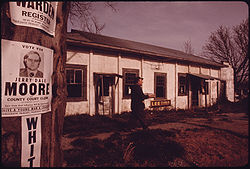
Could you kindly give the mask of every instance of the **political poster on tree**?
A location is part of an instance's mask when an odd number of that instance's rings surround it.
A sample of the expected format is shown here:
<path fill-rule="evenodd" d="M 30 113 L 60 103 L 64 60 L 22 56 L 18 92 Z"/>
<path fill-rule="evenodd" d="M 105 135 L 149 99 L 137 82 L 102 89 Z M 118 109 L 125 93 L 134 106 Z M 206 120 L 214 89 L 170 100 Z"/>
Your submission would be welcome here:
<path fill-rule="evenodd" d="M 2 61 L 1 65 L 2 79 L 2 98 L 1 102 L 2 106 L 2 117 L 20 116 L 36 114 L 44 113 L 50 111 L 51 111 L 52 87 L 52 82 L 51 78 L 53 70 L 53 50 L 45 47 L 34 44 L 22 42 L 1 39 L 1 51 Z"/>
<path fill-rule="evenodd" d="M 31 27 L 41 29 L 48 33 L 49 34 L 55 36 L 56 17 L 57 9 L 57 3 L 59 2 L 47 1 L 18 1 L 14 2 L 9 2 L 10 10 L 11 22 L 15 24 L 15 25 Z"/>

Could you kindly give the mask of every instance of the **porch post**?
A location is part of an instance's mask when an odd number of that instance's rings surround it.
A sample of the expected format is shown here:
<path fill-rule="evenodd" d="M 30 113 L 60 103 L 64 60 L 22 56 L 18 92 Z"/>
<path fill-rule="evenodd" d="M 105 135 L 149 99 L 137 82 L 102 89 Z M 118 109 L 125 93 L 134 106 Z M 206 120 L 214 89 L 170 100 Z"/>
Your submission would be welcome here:
<path fill-rule="evenodd" d="M 95 104 L 94 106 L 95 102 L 94 104 L 94 98 L 92 97 L 95 97 L 94 94 L 93 77 L 93 73 L 92 68 L 93 64 L 92 66 L 93 62 L 92 64 L 93 60 L 92 61 L 93 57 L 93 52 L 91 49 L 89 56 L 89 101 L 88 99 L 89 105 L 89 114 L 92 115 L 94 114 L 94 111 L 93 111 Z"/>

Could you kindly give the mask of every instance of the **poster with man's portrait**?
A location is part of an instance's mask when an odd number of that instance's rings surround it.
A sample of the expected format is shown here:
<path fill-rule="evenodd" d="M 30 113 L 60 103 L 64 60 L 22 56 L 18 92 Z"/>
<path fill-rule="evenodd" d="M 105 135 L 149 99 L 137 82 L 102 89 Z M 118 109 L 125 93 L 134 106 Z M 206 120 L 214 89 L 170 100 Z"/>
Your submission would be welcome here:
<path fill-rule="evenodd" d="M 43 53 L 44 52 L 34 51 L 36 50 L 32 50 L 25 53 L 21 53 L 20 62 L 20 67 L 19 76 L 22 77 L 30 77 L 39 78 L 43 78 L 44 63 L 43 58 L 44 58 Z"/>
<path fill-rule="evenodd" d="M 1 39 L 1 49 L 2 63 L 1 67 L 2 73 L 2 98 L 1 102 L 2 106 L 2 117 L 19 116 L 38 114 L 47 112 L 51 110 L 52 86 L 51 78 L 53 70 L 53 50 L 45 47 L 34 44 L 22 42 Z"/>

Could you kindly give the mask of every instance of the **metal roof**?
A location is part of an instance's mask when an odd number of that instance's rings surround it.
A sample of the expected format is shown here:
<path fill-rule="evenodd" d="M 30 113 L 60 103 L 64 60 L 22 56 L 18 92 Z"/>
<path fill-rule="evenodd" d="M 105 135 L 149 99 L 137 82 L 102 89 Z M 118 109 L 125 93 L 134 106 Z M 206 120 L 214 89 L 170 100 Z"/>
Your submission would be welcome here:
<path fill-rule="evenodd" d="M 187 54 L 181 51 L 176 50 L 157 46 L 144 43 L 127 40 L 123 39 L 96 34 L 82 31 L 72 30 L 72 31 L 67 33 L 67 41 L 71 41 L 84 43 L 95 46 L 102 45 L 102 47 L 111 48 L 115 48 L 120 50 L 129 51 L 127 50 L 132 51 L 137 53 L 141 53 L 164 57 L 165 58 L 176 60 L 187 61 L 218 67 L 225 67 L 225 65 L 214 62 L 210 60 L 199 57 L 191 54 Z"/>

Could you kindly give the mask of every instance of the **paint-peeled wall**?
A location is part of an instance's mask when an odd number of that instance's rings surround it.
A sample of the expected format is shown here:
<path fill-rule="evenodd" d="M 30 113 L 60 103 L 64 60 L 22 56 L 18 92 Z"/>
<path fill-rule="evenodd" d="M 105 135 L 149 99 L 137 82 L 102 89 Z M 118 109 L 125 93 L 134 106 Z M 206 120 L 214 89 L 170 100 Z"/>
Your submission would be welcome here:
<path fill-rule="evenodd" d="M 221 68 L 221 80 L 227 81 L 226 82 L 226 96 L 229 101 L 234 102 L 234 73 L 232 68 L 228 63 L 224 63 L 226 66 L 227 64 L 227 67 Z"/>
<path fill-rule="evenodd" d="M 200 68 L 196 66 L 189 66 L 189 73 L 194 73 L 199 74 Z"/>
<path fill-rule="evenodd" d="M 176 82 L 175 86 L 176 86 L 175 90 L 176 94 L 176 109 L 188 109 L 188 95 L 180 96 L 178 94 L 178 73 L 188 73 L 188 65 L 176 64 L 176 76 L 175 80 L 176 78 L 175 84 Z"/>
<path fill-rule="evenodd" d="M 171 106 L 168 107 L 171 108 L 169 107 L 173 108 L 175 105 L 175 80 L 175 66 L 174 64 L 158 62 L 150 60 L 142 60 L 142 75 L 144 79 L 143 82 L 143 89 L 144 93 L 155 93 L 155 73 L 164 73 L 166 76 L 166 85 L 165 98 L 163 99 L 171 100 Z M 151 100 L 155 100 L 153 98 L 149 98 L 144 101 L 146 109 L 147 108 L 149 108 Z"/>
<path fill-rule="evenodd" d="M 177 63 L 165 63 L 152 60 L 148 60 L 140 57 L 141 56 L 124 56 L 119 54 L 109 55 L 92 52 L 77 52 L 67 51 L 67 64 L 83 65 L 87 65 L 87 98 L 85 101 L 71 102 L 67 102 L 66 111 L 66 115 L 83 114 L 95 115 L 95 97 L 93 79 L 93 73 L 113 73 L 123 75 L 123 69 L 135 69 L 139 71 L 139 75 L 145 79 L 142 87 L 144 93 L 155 93 L 155 73 L 162 73 L 166 74 L 166 95 L 165 99 L 171 100 L 171 106 L 168 108 L 179 109 L 186 109 L 190 108 L 191 99 L 190 90 L 188 95 L 180 96 L 178 94 L 178 73 L 194 73 L 207 75 L 218 78 L 220 77 L 227 82 L 227 95 L 230 101 L 233 99 L 233 79 L 232 68 L 224 68 L 220 70 L 209 68 L 205 68 L 198 65 L 189 65 Z M 115 89 L 115 113 L 119 113 L 131 111 L 130 105 L 132 99 L 123 97 L 123 79 L 120 78 L 118 84 Z M 209 92 L 207 96 L 207 102 L 208 106 L 216 103 L 218 95 L 218 80 L 209 80 Z M 205 105 L 205 95 L 199 93 L 199 106 L 204 107 Z M 153 98 L 145 100 L 146 109 L 150 107 L 150 102 Z"/>
<path fill-rule="evenodd" d="M 123 68 L 128 69 L 135 69 L 139 70 L 139 76 L 141 76 L 141 59 L 137 58 L 130 58 L 123 56 L 121 56 L 119 66 L 119 71 L 122 76 L 122 70 Z M 122 104 L 119 104 L 120 108 L 120 112 L 126 112 L 131 111 L 131 99 L 123 97 L 123 82 L 121 79 L 119 82 L 120 97 L 119 102 Z"/>
<path fill-rule="evenodd" d="M 154 72 L 155 70 L 151 67 L 154 67 L 154 65 L 157 65 L 157 62 L 155 62 L 151 61 L 151 62 L 144 60 L 140 61 L 142 62 L 142 76 L 144 79 L 143 78 L 143 83 L 142 88 L 144 93 L 154 93 Z M 146 110 L 150 105 L 150 100 L 153 100 L 153 98 L 149 98 L 149 99 L 144 100 Z M 161 69 L 163 68 L 158 68 Z"/>
<path fill-rule="evenodd" d="M 67 102 L 66 111 L 65 116 L 73 115 L 82 114 L 89 114 L 89 110 L 88 103 L 87 101 L 82 101 L 78 102 Z"/>
<path fill-rule="evenodd" d="M 66 106 L 65 116 L 80 114 L 88 114 L 89 112 L 89 102 L 87 101 L 80 101 L 76 102 L 72 101 L 67 101 Z M 67 51 L 67 55 L 66 64 L 83 65 L 88 65 L 89 63 L 89 53 L 87 52 L 83 52 Z M 87 87 L 87 98 L 89 98 L 89 88 Z M 89 78 L 88 73 L 87 74 L 87 85 L 88 87 Z M 87 72 L 90 72 L 89 71 L 89 66 L 87 66 Z"/>

